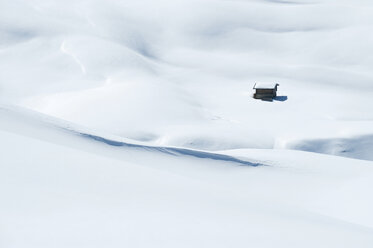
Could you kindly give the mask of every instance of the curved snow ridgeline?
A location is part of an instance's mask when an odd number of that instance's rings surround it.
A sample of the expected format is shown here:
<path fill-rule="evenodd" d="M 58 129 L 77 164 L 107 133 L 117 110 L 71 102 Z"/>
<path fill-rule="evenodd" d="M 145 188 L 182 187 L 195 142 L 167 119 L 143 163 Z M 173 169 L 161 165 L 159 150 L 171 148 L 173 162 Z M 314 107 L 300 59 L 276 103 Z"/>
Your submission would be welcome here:
<path fill-rule="evenodd" d="M 323 0 L 135 0 L 0 0 L 0 248 L 28 247 L 43 248 L 169 247 L 260 248 L 286 247 L 373 248 L 373 199 L 370 192 L 373 187 L 373 41 L 373 2 L 366 0 Z M 252 87 L 256 82 L 279 83 L 278 96 L 272 102 L 252 99 Z"/>
<path fill-rule="evenodd" d="M 50 247 L 51 243 L 56 247 L 65 247 L 70 244 L 86 247 L 94 245 L 100 247 L 130 245 L 164 247 L 187 246 L 200 247 L 200 242 L 212 247 L 226 247 L 232 243 L 239 247 L 245 247 L 249 244 L 259 247 L 288 247 L 288 243 L 305 247 L 319 247 L 327 243 L 329 247 L 370 247 L 373 241 L 373 216 L 371 212 L 373 201 L 369 196 L 373 180 L 373 162 L 296 151 L 257 149 L 226 151 L 218 154 L 187 149 L 150 146 L 93 132 L 73 124 L 17 107 L 1 106 L 0 111 L 0 131 L 1 147 L 0 168 L 1 222 L 0 229 L 3 247 Z"/>
<path fill-rule="evenodd" d="M 182 148 L 170 147 L 151 146 L 128 140 L 124 141 L 114 137 L 109 138 L 89 131 L 85 128 L 79 127 L 73 124 L 48 116 L 28 110 L 13 106 L 0 106 L 0 112 L 2 115 L 2 123 L 0 126 L 5 126 L 5 131 L 9 127 L 13 132 L 24 133 L 13 126 L 18 121 L 23 122 L 26 130 L 32 128 L 40 131 L 40 135 L 36 135 L 35 138 L 42 139 L 46 138 L 45 129 L 50 129 L 46 132 L 53 132 L 62 135 L 60 131 L 64 131 L 66 135 L 71 134 L 75 136 L 105 144 L 110 146 L 127 148 L 128 149 L 134 148 L 140 150 L 162 153 L 175 156 L 189 156 L 204 159 L 210 159 L 225 162 L 231 162 L 239 165 L 258 166 L 260 163 L 243 160 L 230 156 L 222 154 L 214 153 Z M 27 131 L 28 132 L 23 134 L 29 136 L 35 136 L 35 132 Z M 60 143 L 58 138 L 52 141 L 54 143 Z M 75 146 L 71 144 L 70 146 Z"/>

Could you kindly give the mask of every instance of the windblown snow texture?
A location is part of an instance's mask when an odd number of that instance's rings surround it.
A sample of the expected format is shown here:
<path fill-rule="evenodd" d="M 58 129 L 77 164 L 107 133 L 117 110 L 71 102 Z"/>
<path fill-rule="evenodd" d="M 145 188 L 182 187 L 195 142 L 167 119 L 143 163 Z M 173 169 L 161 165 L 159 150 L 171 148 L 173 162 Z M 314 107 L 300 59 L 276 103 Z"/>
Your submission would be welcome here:
<path fill-rule="evenodd" d="M 5 248 L 28 247 L 42 248 L 59 247 L 223 247 L 288 247 L 373 248 L 373 201 L 371 195 L 373 176 L 373 82 L 373 32 L 373 2 L 366 0 L 291 0 L 287 1 L 265 0 L 137 0 L 65 0 L 0 0 L 0 246 Z M 253 87 L 256 82 L 280 83 L 276 98 L 272 102 L 252 99 Z"/>

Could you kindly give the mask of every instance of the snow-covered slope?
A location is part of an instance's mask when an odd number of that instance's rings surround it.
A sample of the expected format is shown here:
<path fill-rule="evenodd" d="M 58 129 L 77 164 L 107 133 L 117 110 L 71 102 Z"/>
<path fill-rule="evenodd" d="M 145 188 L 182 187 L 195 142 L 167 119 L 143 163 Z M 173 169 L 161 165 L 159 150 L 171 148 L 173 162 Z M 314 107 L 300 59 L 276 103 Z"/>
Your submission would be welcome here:
<path fill-rule="evenodd" d="M 199 151 L 179 153 L 177 148 L 158 149 L 130 143 L 120 146 L 121 141 L 101 142 L 105 139 L 89 139 L 90 130 L 15 107 L 2 107 L 0 121 L 1 155 L 0 160 L 1 227 L 2 247 L 125 247 L 226 247 L 230 246 L 243 247 L 252 246 L 261 247 L 370 247 L 373 243 L 373 216 L 371 212 L 373 202 L 370 193 L 373 183 L 373 163 L 363 161 L 302 152 L 275 150 L 243 150 L 227 151 L 224 155 L 195 156 Z M 239 163 L 235 159 L 254 163 Z"/>
<path fill-rule="evenodd" d="M 202 0 L 152 1 L 148 0 L 132 1 L 98 1 L 94 0 L 66 1 L 21 0 L 5 1 L 1 2 L 0 30 L 2 35 L 0 54 L 0 97 L 54 116 L 120 136 L 148 142 L 154 145 L 171 145 L 210 150 L 219 150 L 239 148 L 296 148 L 366 159 L 370 156 L 360 156 L 358 152 L 335 153 L 328 149 L 312 149 L 315 140 L 359 140 L 373 134 L 373 97 L 373 77 L 371 67 L 373 8 L 371 1 L 330 0 L 326 1 L 270 1 L 260 0 L 238 1 Z M 280 82 L 278 102 L 262 102 L 250 98 L 252 87 L 256 81 Z"/>
<path fill-rule="evenodd" d="M 249 247 L 373 247 L 373 202 L 370 191 L 373 185 L 373 59 L 373 2 L 366 0 L 294 0 L 290 1 L 270 0 L 64 0 L 0 0 L 0 247 Z M 258 81 L 280 84 L 277 98 L 273 102 L 256 100 L 251 97 L 253 84 Z"/>

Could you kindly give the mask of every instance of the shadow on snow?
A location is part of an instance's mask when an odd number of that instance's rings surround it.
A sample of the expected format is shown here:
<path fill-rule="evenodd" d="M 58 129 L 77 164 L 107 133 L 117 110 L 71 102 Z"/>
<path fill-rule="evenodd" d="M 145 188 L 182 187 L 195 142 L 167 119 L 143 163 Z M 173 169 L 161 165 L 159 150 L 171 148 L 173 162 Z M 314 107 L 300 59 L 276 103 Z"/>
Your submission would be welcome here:
<path fill-rule="evenodd" d="M 236 163 L 247 166 L 258 166 L 263 164 L 255 163 L 243 160 L 227 155 L 207 152 L 189 149 L 184 148 L 168 147 L 161 147 L 140 145 L 122 142 L 109 139 L 103 137 L 85 133 L 78 132 L 73 130 L 69 130 L 69 131 L 89 139 L 104 143 L 111 146 L 122 147 L 137 148 L 146 150 L 151 151 L 156 151 L 167 154 L 175 156 L 184 155 L 199 158 L 206 159 L 210 159 L 220 161 L 231 162 Z"/>

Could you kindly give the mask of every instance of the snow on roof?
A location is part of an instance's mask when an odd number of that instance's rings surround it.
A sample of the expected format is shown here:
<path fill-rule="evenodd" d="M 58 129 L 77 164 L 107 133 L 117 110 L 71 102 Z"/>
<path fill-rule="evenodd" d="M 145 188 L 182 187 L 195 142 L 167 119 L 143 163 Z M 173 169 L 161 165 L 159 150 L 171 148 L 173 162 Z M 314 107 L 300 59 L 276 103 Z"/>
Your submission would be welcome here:
<path fill-rule="evenodd" d="M 254 87 L 252 88 L 255 89 L 274 89 L 280 84 L 274 83 L 255 83 Z"/>

